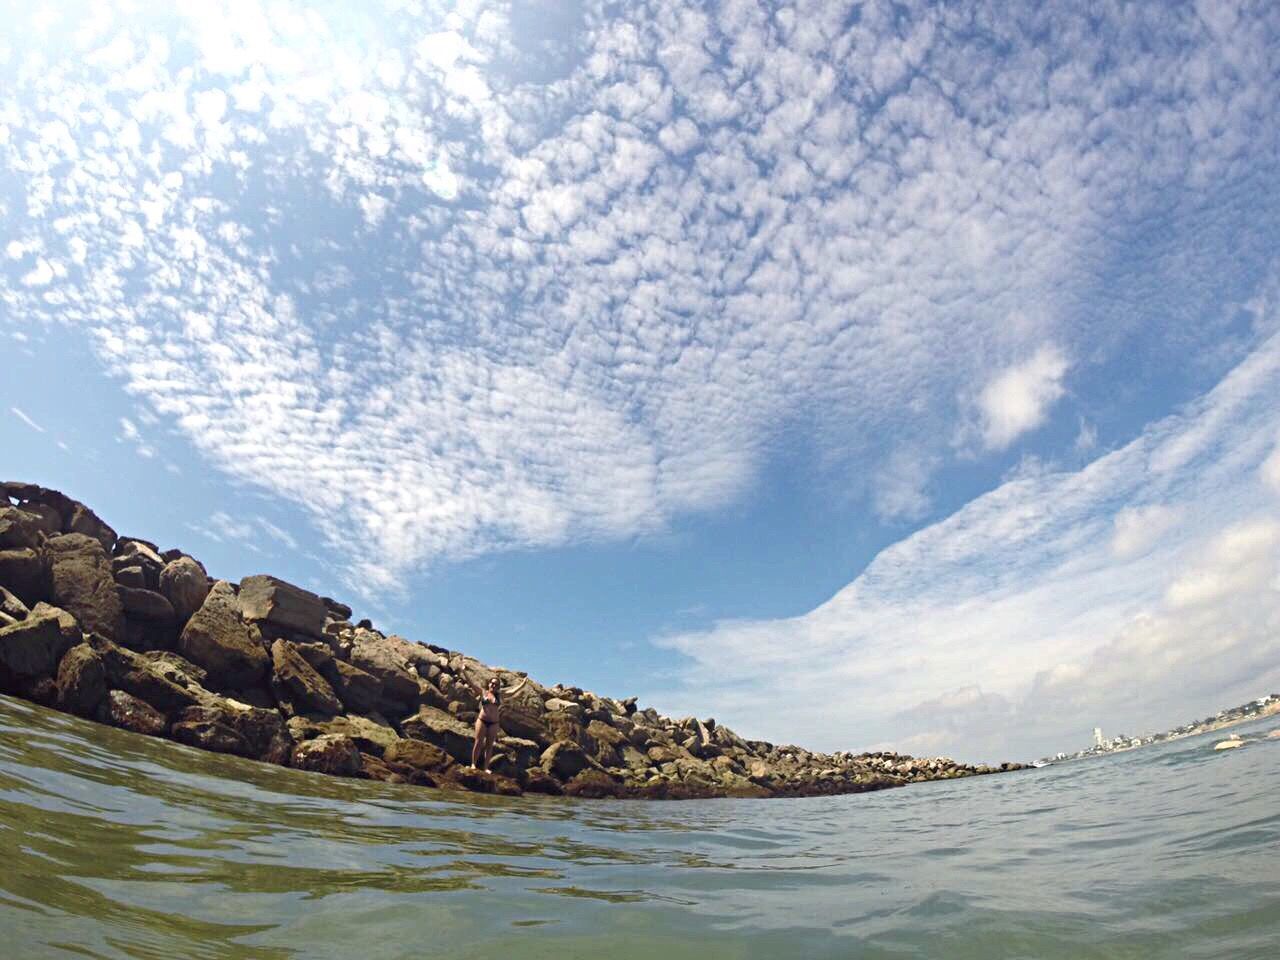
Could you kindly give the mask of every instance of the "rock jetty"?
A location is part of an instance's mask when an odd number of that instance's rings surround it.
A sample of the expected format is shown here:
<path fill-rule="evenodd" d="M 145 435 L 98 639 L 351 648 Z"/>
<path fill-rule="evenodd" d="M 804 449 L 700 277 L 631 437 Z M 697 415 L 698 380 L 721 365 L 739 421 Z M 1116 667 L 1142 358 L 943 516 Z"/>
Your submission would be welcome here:
<path fill-rule="evenodd" d="M 248 576 L 238 584 L 212 579 L 197 558 L 138 538 L 121 537 L 88 507 L 58 492 L 31 483 L 0 483 L 0 691 L 106 724 L 208 750 L 319 773 L 502 795 L 529 793 L 591 798 L 795 797 L 851 793 L 1020 768 L 1020 764 L 974 767 L 943 758 L 919 759 L 888 752 L 819 754 L 794 746 L 745 739 L 711 719 L 672 719 L 635 703 L 560 685 L 547 687 L 531 680 L 504 702 L 502 731 L 490 773 L 468 769 L 477 703 L 460 672 L 483 684 L 496 673 L 508 685 L 526 674 L 485 665 L 459 652 L 382 633 L 365 619 L 353 624 L 351 607 L 268 575 Z"/>

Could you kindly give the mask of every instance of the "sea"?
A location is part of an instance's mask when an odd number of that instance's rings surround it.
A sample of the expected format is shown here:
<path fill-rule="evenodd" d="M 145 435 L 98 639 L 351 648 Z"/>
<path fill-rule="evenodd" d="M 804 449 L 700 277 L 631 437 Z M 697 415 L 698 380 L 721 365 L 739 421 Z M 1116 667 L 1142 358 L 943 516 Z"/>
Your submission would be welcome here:
<path fill-rule="evenodd" d="M 1044 768 L 834 798 L 663 802 L 491 798 L 312 775 L 188 749 L 0 697 L 0 957 L 199 958 L 589 958 L 594 960 L 759 958 L 1271 958 L 1280 954 L 1280 739 L 1262 739 L 1280 717 L 1232 728 L 1251 742 L 1238 750 L 1214 751 L 1222 732 Z"/>

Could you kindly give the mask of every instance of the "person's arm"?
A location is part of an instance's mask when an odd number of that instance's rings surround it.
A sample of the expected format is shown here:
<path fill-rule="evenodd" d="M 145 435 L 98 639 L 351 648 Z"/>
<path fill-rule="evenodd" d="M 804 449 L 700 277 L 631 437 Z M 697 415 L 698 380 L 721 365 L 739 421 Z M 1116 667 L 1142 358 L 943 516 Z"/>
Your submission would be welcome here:
<path fill-rule="evenodd" d="M 458 664 L 457 676 L 461 678 L 467 686 L 471 688 L 477 696 L 481 696 L 483 691 L 480 686 L 473 681 L 466 670 L 465 664 L 460 660 Z"/>
<path fill-rule="evenodd" d="M 513 686 L 503 688 L 504 695 L 510 696 L 519 692 L 528 682 L 528 676 L 522 678 L 519 682 Z"/>

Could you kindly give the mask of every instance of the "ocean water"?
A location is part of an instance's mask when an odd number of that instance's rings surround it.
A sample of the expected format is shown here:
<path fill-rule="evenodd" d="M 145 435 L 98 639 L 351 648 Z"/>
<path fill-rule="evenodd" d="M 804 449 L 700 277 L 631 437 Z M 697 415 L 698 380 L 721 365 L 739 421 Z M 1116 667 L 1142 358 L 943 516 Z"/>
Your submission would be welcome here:
<path fill-rule="evenodd" d="M 1214 753 L 1217 734 L 1061 766 L 838 798 L 662 803 L 449 797 L 431 791 L 321 777 L 214 755 L 96 725 L 0 696 L 0 957 L 289 958 L 660 958 L 833 957 L 846 958 L 1263 958 L 1280 950 L 1280 739 Z M 1234 729 L 1249 737 L 1280 726 L 1275 718 Z"/>

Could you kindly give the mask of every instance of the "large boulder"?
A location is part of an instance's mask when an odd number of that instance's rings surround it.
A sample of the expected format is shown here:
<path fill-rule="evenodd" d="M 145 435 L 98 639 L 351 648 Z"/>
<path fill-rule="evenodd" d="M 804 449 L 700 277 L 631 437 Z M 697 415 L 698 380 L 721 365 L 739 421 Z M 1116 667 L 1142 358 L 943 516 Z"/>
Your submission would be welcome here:
<path fill-rule="evenodd" d="M 417 712 L 399 723 L 402 736 L 434 744 L 442 749 L 459 762 L 469 762 L 474 742 L 474 729 L 446 712 L 429 706 L 421 706 Z"/>
<path fill-rule="evenodd" d="M 28 606 L 49 598 L 50 586 L 48 562 L 43 550 L 28 547 L 0 550 L 0 586 L 4 586 Z"/>
<path fill-rule="evenodd" d="M 40 517 L 15 507 L 0 504 L 0 549 L 40 549 L 49 534 L 45 528 Z"/>
<path fill-rule="evenodd" d="M 92 636 L 90 642 L 103 659 L 109 686 L 117 690 L 122 690 L 146 702 L 161 712 L 167 714 L 199 703 L 204 693 L 200 688 L 183 686 L 171 680 L 146 657 L 97 636 Z"/>
<path fill-rule="evenodd" d="M 203 604 L 184 626 L 178 642 L 178 653 L 207 671 L 212 684 L 223 689 L 254 687 L 266 676 L 270 663 L 270 657 L 262 645 L 257 628 L 245 623 L 241 615 L 236 595 L 230 584 L 220 580 L 209 592 Z"/>
<path fill-rule="evenodd" d="M 287 765 L 294 745 L 283 719 L 277 711 L 256 708 L 229 698 L 209 698 L 207 702 L 181 710 L 170 732 L 174 739 L 205 749 L 234 754 L 280 765 Z M 230 731 L 235 737 L 227 737 L 225 731 Z"/>
<path fill-rule="evenodd" d="M 116 587 L 125 613 L 128 617 L 147 621 L 169 623 L 176 619 L 174 609 L 168 600 L 161 594 L 152 590 L 120 585 Z"/>
<path fill-rule="evenodd" d="M 315 712 L 331 716 L 342 712 L 342 706 L 329 683 L 312 667 L 292 643 L 283 639 L 276 639 L 271 648 L 272 672 L 271 683 L 281 707 L 288 714 Z"/>
<path fill-rule="evenodd" d="M 580 745 L 571 741 L 562 740 L 552 744 L 542 755 L 540 761 L 541 768 L 563 782 L 569 781 L 591 765 L 590 761 Z"/>
<path fill-rule="evenodd" d="M 335 734 L 349 737 L 362 752 L 382 757 L 386 751 L 401 740 L 395 729 L 381 716 L 368 717 L 352 715 L 322 719 L 311 716 L 311 729 L 315 731 L 315 735 Z"/>
<path fill-rule="evenodd" d="M 135 585 L 145 589 L 158 590 L 160 573 L 166 563 L 151 544 L 135 539 L 117 541 L 112 562 L 113 572 L 118 582 L 127 585 Z M 127 575 L 126 571 L 137 571 Z"/>
<path fill-rule="evenodd" d="M 123 609 L 111 571 L 110 561 L 100 540 L 81 533 L 68 533 L 48 539 L 45 548 L 50 567 L 50 596 L 55 604 L 71 613 L 86 633 L 96 633 L 114 641 L 121 636 L 124 626 Z"/>
<path fill-rule="evenodd" d="M 446 751 L 431 743 L 415 739 L 400 739 L 387 746 L 383 755 L 384 760 L 407 765 L 416 769 L 430 772 L 444 770 L 453 764 L 453 759 Z"/>
<path fill-rule="evenodd" d="M 169 602 L 179 623 L 184 623 L 201 607 L 210 590 L 207 573 L 193 558 L 184 555 L 166 563 L 159 575 L 159 588 L 161 593 Z"/>
<path fill-rule="evenodd" d="M 453 783 L 466 789 L 475 792 L 506 796 L 520 796 L 523 791 L 515 780 L 497 773 L 468 767 L 455 767 L 450 769 L 448 776 Z"/>
<path fill-rule="evenodd" d="M 398 646 L 375 632 L 358 628 L 355 632 L 349 656 L 349 662 L 378 679 L 383 685 L 383 698 L 406 707 L 416 702 L 419 692 L 418 677 L 409 671 L 409 665 Z"/>
<path fill-rule="evenodd" d="M 78 644 L 70 649 L 58 665 L 58 704 L 60 708 L 83 717 L 95 717 L 106 695 L 106 669 L 98 652 L 87 644 Z"/>
<path fill-rule="evenodd" d="M 382 699 L 383 683 L 371 674 L 354 665 L 335 658 L 329 662 L 325 675 L 348 711 L 355 713 L 369 713 L 376 710 Z"/>
<path fill-rule="evenodd" d="M 595 799 L 608 798 L 620 798 L 626 795 L 624 787 L 604 772 L 596 769 L 584 769 L 564 784 L 564 795 L 574 797 Z"/>
<path fill-rule="evenodd" d="M 255 575 L 243 579 L 240 584 L 240 603 L 244 617 L 251 621 L 266 621 L 283 628 L 316 637 L 323 637 L 326 612 L 325 605 L 318 595 L 269 575 Z"/>
<path fill-rule="evenodd" d="M 71 501 L 72 506 L 69 515 L 64 513 L 66 532 L 89 537 L 97 541 L 102 547 L 105 553 L 110 554 L 117 538 L 115 531 L 98 517 L 91 509 L 79 502 Z"/>
<path fill-rule="evenodd" d="M 356 745 L 350 738 L 335 734 L 327 734 L 297 744 L 292 751 L 291 766 L 303 770 L 341 776 L 358 776 L 362 767 L 360 753 Z"/>
<path fill-rule="evenodd" d="M 162 676 L 179 686 L 189 689 L 203 688 L 207 681 L 207 672 L 178 654 L 165 650 L 152 650 L 142 654 L 143 658 L 149 662 L 152 668 Z"/>
<path fill-rule="evenodd" d="M 71 644 L 71 637 L 67 634 L 63 620 L 66 615 L 61 611 L 40 604 L 26 619 L 0 628 L 0 667 L 16 678 L 51 676 L 63 655 Z"/>
<path fill-rule="evenodd" d="M 167 730 L 167 719 L 163 713 L 141 699 L 123 690 L 113 689 L 107 695 L 103 710 L 105 720 L 115 726 L 138 733 L 153 736 L 162 736 Z"/>

